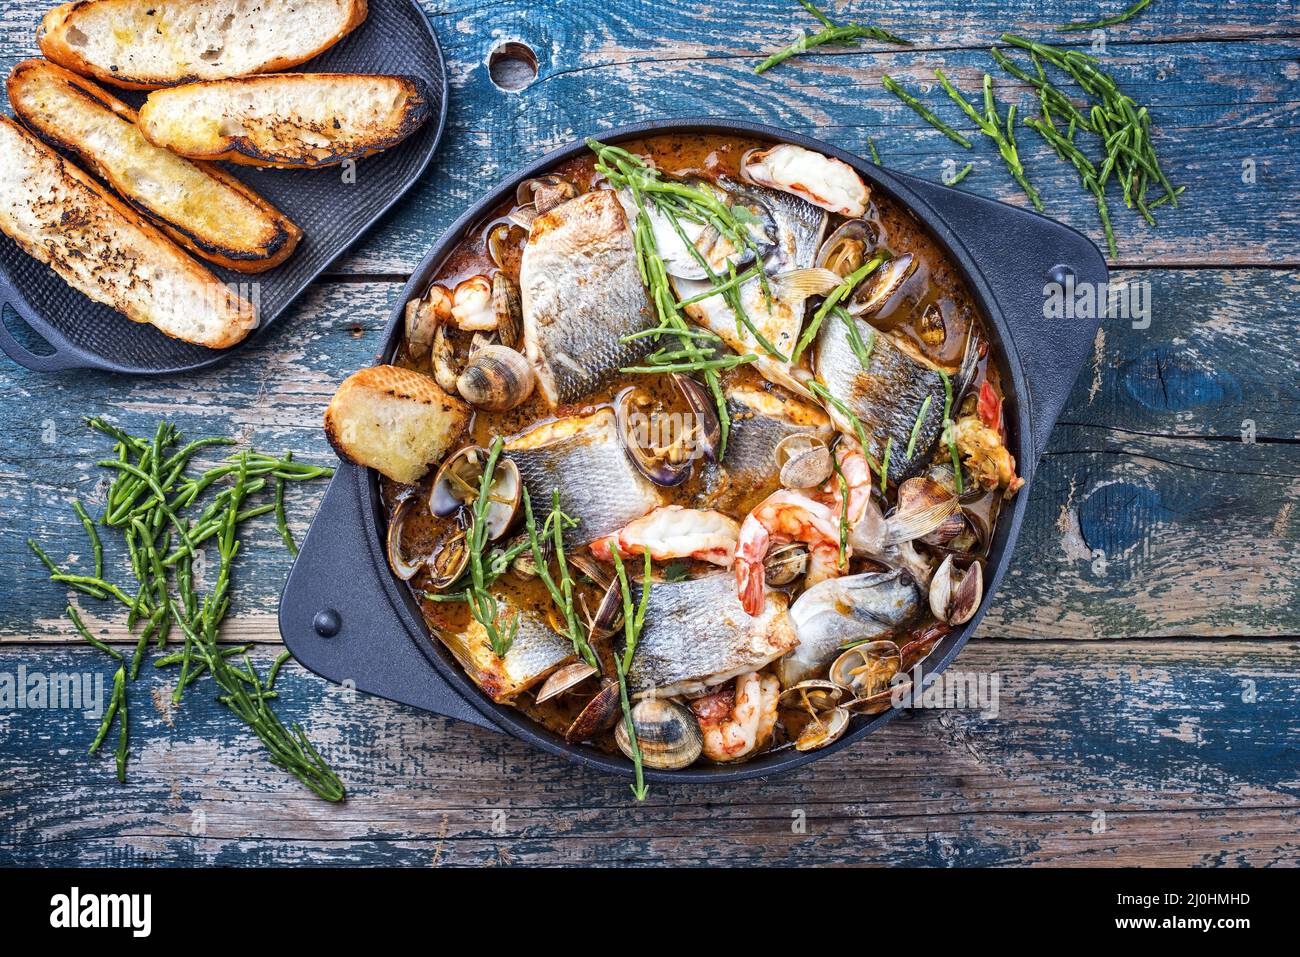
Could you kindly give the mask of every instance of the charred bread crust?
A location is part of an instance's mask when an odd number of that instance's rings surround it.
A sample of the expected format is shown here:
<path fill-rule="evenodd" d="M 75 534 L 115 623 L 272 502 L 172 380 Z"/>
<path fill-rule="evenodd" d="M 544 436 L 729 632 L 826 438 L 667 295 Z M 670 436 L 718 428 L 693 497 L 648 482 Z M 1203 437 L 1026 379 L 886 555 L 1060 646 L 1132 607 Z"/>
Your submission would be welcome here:
<path fill-rule="evenodd" d="M 98 181 L 54 151 L 15 120 L 0 114 L 0 128 L 9 129 L 32 148 L 49 179 L 46 183 L 26 182 L 24 188 L 39 192 L 31 205 L 58 208 L 59 224 L 69 232 L 64 248 L 10 228 L 4 209 L 0 206 L 0 227 L 24 252 L 51 268 L 64 281 L 90 299 L 113 308 L 132 321 L 150 324 L 170 337 L 215 349 L 227 348 L 241 341 L 257 326 L 255 307 L 228 289 L 214 274 L 192 259 L 146 219 L 107 190 Z M 105 225 L 137 231 L 140 242 L 152 247 L 151 251 L 168 261 L 164 265 L 224 306 L 212 317 L 221 323 L 220 331 L 210 335 L 186 334 L 174 323 L 160 324 L 161 316 L 149 312 L 147 306 L 157 304 L 140 287 L 167 277 L 167 270 L 144 278 L 135 271 L 138 264 L 123 250 L 107 246 L 101 251 L 76 245 L 76 231 L 99 220 L 106 221 Z M 84 267 L 93 258 L 89 279 L 76 276 L 74 266 Z M 64 189 L 76 203 L 59 202 L 58 188 Z M 134 292 L 146 305 L 142 306 L 121 290 Z M 7 158 L 13 164 L 21 163 L 21 156 Z"/>
<path fill-rule="evenodd" d="M 151 143 L 191 159 L 285 169 L 322 168 L 371 156 L 397 145 L 425 124 L 433 113 L 427 86 L 419 77 L 400 75 L 340 74 L 280 74 L 192 84 L 175 88 L 150 96 L 140 111 L 140 129 Z M 242 91 L 255 90 L 259 85 L 300 84 L 305 92 L 312 82 L 351 80 L 365 83 L 382 80 L 398 83 L 405 95 L 400 121 L 375 134 L 349 139 L 345 148 L 329 151 L 303 144 L 298 152 L 262 147 L 256 135 L 219 134 L 201 146 L 190 137 L 170 135 L 155 120 L 155 111 L 163 101 L 154 96 L 176 95 L 236 83 Z"/>
<path fill-rule="evenodd" d="M 86 100 L 93 108 L 106 110 L 127 123 L 135 125 L 137 117 L 130 107 L 93 82 L 59 66 L 40 59 L 30 59 L 17 64 L 7 82 L 8 95 L 15 112 L 32 133 L 53 147 L 73 153 L 101 180 L 115 189 L 122 199 L 185 247 L 210 262 L 242 273 L 259 273 L 280 264 L 292 254 L 302 236 L 302 230 L 279 210 L 231 174 L 211 164 L 168 156 L 169 161 L 189 164 L 201 174 L 241 197 L 253 206 L 260 215 L 260 224 L 270 231 L 253 247 L 225 243 L 210 230 L 203 236 L 197 226 L 179 218 L 169 218 L 164 211 L 151 206 L 133 184 L 114 177 L 97 151 L 76 139 L 61 125 L 54 124 L 34 110 L 25 95 L 26 84 L 39 81 L 39 73 L 64 84 L 69 92 Z"/>

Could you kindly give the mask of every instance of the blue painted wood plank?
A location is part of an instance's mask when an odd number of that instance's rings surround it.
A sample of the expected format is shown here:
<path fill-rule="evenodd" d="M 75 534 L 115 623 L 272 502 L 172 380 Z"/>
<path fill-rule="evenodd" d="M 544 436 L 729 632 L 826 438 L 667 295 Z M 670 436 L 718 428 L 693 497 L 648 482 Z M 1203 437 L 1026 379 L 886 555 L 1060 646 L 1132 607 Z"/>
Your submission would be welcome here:
<path fill-rule="evenodd" d="M 498 863 L 752 864 L 865 863 L 952 866 L 979 864 L 1280 864 L 1296 860 L 1300 794 L 1289 754 L 1300 704 L 1296 643 L 1244 642 L 1226 653 L 1202 642 L 1092 645 L 976 642 L 961 655 L 960 668 L 1000 678 L 996 718 L 968 710 L 924 711 L 902 717 L 867 741 L 792 776 L 722 787 L 656 786 L 644 806 L 631 802 L 624 782 L 572 767 L 511 739 L 333 688 L 289 665 L 281 678 L 280 713 L 302 722 L 350 788 L 346 804 L 329 806 L 265 763 L 257 743 L 199 687 L 177 712 L 158 711 L 148 698 L 150 676 L 132 688 L 136 750 L 126 788 L 113 781 L 111 760 L 87 759 L 83 752 L 95 722 L 69 710 L 0 712 L 1 864 L 363 864 L 477 866 Z M 42 654 L 23 647 L 0 656 L 0 670 L 104 671 L 101 654 L 82 648 Z"/>
<path fill-rule="evenodd" d="M 740 116 L 819 136 L 866 157 L 872 135 L 889 167 L 938 180 L 946 159 L 978 167 L 962 187 L 1000 200 L 1026 202 L 986 140 L 967 153 L 932 130 L 879 86 L 885 71 L 914 89 L 931 83 L 939 65 L 972 94 L 984 71 L 994 74 L 1001 103 L 1021 102 L 1022 115 L 1034 107 L 1025 87 L 998 71 L 986 48 L 1006 28 L 1053 40 L 1050 27 L 1097 8 L 1083 3 L 993 3 L 845 4 L 840 15 L 865 17 L 918 41 L 916 48 L 870 45 L 803 56 L 760 78 L 750 72 L 763 55 L 813 21 L 788 0 L 744 0 L 726 7 L 666 5 L 638 0 L 593 0 L 551 5 L 542 17 L 533 3 L 509 0 L 499 3 L 424 3 L 448 55 L 452 97 L 445 146 L 427 178 L 338 268 L 349 273 L 408 273 L 439 233 L 491 183 L 504 177 L 525 158 L 611 126 L 646 119 L 697 115 Z M 1300 36 L 1290 3 L 1221 5 L 1200 0 L 1191 4 L 1157 3 L 1130 25 L 1106 31 L 1102 63 L 1137 100 L 1151 107 L 1158 145 L 1175 180 L 1189 187 L 1183 209 L 1163 211 L 1159 228 L 1150 229 L 1126 209 L 1116 212 L 1121 264 L 1300 264 L 1300 219 L 1289 188 L 1300 176 L 1295 137 L 1300 99 Z M 1092 199 L 1080 189 L 1074 173 L 1026 128 L 1019 138 L 1028 173 L 1048 201 L 1048 213 L 1101 239 Z M 486 61 L 492 49 L 509 38 L 530 44 L 539 61 L 539 80 L 520 93 L 502 92 L 490 79 Z M 34 27 L 45 0 L 20 0 L 1 15 L 0 70 L 33 52 Z M 941 116 L 960 122 L 955 109 L 936 88 L 924 96 Z M 1246 163 L 1253 163 L 1254 183 L 1242 182 Z M 1069 42 L 1091 45 L 1091 36 L 1067 35 Z M 363 162 L 356 188 L 366 188 Z"/>

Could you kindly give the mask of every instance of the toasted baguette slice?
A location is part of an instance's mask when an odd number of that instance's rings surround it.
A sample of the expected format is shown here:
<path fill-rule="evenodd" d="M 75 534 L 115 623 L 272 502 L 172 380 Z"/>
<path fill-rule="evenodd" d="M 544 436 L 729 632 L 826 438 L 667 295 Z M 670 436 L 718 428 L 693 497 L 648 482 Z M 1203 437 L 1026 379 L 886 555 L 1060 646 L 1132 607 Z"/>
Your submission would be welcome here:
<path fill-rule="evenodd" d="M 325 167 L 385 150 L 407 137 L 427 120 L 431 110 L 422 82 L 411 77 L 353 74 L 282 74 L 198 83 L 151 92 L 140 112 L 137 124 L 151 143 L 194 159 L 283 168 Z"/>
<path fill-rule="evenodd" d="M 429 376 L 396 366 L 380 365 L 355 372 L 340 385 L 324 414 L 324 427 L 328 440 L 342 458 L 375 469 L 393 480 L 407 484 L 417 482 L 434 462 L 440 461 L 460 438 L 470 420 L 470 408 L 458 398 L 446 394 Z"/>
<path fill-rule="evenodd" d="M 78 0 L 53 8 L 45 16 L 37 39 L 44 56 L 72 70 L 128 89 L 153 89 L 199 80 L 218 79 L 284 70 L 305 62 L 339 41 L 367 18 L 367 0 L 163 0 Z"/>
<path fill-rule="evenodd" d="M 17 64 L 7 83 L 9 101 L 21 120 L 47 143 L 76 154 L 87 167 L 180 244 L 210 262 L 245 273 L 257 273 L 283 262 L 293 252 L 303 233 L 286 216 L 224 170 L 210 164 L 193 162 L 151 145 L 136 128 L 134 111 L 92 82 L 44 60 L 34 59 Z"/>
<path fill-rule="evenodd" d="M 212 348 L 226 348 L 241 340 L 257 325 L 255 309 L 82 170 L 78 169 L 8 117 L 0 116 L 0 212 L 0 229 L 32 257 L 46 264 L 78 291 L 138 322 L 152 324 L 169 336 Z"/>

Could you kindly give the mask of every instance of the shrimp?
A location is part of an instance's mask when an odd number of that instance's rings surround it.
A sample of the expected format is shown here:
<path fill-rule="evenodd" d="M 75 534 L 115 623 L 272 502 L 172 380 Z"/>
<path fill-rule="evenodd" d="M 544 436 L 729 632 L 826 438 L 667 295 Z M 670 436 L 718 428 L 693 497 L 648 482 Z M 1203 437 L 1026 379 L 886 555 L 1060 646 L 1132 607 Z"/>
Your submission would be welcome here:
<path fill-rule="evenodd" d="M 842 438 L 834 453 L 848 489 L 848 510 L 847 519 L 850 527 L 855 526 L 864 518 L 872 497 L 871 473 L 866 459 L 857 443 Z M 834 474 L 811 496 L 816 500 L 831 507 L 837 516 L 841 515 L 844 507 L 838 474 Z"/>
<path fill-rule="evenodd" d="M 752 672 L 738 677 L 732 686 L 694 700 L 689 704 L 698 719 L 703 736 L 702 755 L 715 762 L 733 761 L 750 755 L 769 738 L 775 726 L 780 685 L 776 677 Z"/>
<path fill-rule="evenodd" d="M 692 509 L 671 505 L 658 508 L 625 526 L 609 538 L 598 540 L 590 545 L 591 553 L 600 560 L 611 561 L 611 537 L 621 558 L 641 556 L 648 548 L 654 561 L 690 557 L 725 567 L 731 564 L 736 547 L 739 529 L 737 522 L 719 511 Z"/>
<path fill-rule="evenodd" d="M 839 574 L 839 516 L 826 505 L 796 491 L 779 490 L 770 495 L 749 514 L 741 525 L 734 564 L 738 596 L 746 612 L 753 617 L 759 615 L 764 607 L 765 586 L 763 561 L 771 545 L 796 541 L 808 543 L 811 561 L 807 579 L 808 586 Z"/>

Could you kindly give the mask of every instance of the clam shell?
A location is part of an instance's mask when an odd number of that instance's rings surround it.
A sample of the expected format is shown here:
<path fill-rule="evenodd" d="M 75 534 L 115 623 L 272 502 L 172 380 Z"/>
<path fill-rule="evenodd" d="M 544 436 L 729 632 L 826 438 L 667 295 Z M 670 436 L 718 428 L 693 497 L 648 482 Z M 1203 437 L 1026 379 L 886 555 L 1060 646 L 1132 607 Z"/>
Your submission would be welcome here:
<path fill-rule="evenodd" d="M 566 743 L 574 744 L 591 739 L 609 730 L 619 718 L 621 710 L 620 690 L 618 684 L 611 681 L 604 684 L 577 716 L 565 732 Z"/>
<path fill-rule="evenodd" d="M 538 691 L 534 700 L 539 704 L 570 690 L 598 673 L 598 669 L 584 662 L 576 662 L 558 669 L 549 676 Z"/>
<path fill-rule="evenodd" d="M 698 722 L 689 709 L 670 699 L 645 698 L 639 701 L 632 707 L 632 718 L 644 766 L 666 770 L 673 770 L 685 767 L 696 761 L 702 752 L 703 738 Z M 620 722 L 615 728 L 615 739 L 620 749 L 627 757 L 632 758 L 631 743 L 627 733 L 625 722 Z"/>
<path fill-rule="evenodd" d="M 473 406 L 491 411 L 507 411 L 516 407 L 530 396 L 536 383 L 532 366 L 522 354 L 504 345 L 488 344 L 474 352 L 457 381 L 457 390 L 464 399 Z"/>

